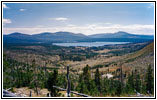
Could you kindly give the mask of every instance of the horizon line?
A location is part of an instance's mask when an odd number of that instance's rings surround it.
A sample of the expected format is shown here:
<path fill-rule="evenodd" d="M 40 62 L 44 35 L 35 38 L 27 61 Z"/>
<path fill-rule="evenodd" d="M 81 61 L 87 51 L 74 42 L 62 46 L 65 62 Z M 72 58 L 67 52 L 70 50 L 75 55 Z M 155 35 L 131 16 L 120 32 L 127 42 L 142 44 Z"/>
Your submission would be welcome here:
<path fill-rule="evenodd" d="M 82 34 L 86 36 L 96 35 L 101 34 L 115 34 L 119 32 L 124 32 L 128 34 L 139 35 L 149 35 L 147 34 L 137 34 L 136 32 L 136 34 L 124 31 L 120 31 L 114 32 L 110 33 L 112 32 L 104 33 L 106 32 L 102 33 L 104 32 L 100 33 L 97 33 L 89 35 L 87 35 L 83 33 L 78 33 L 66 31 L 60 31 L 52 32 L 44 31 L 42 32 L 33 34 L 29 34 L 21 32 L 14 32 L 7 34 L 2 33 L 4 34 L 2 35 L 10 35 L 16 33 L 27 35 L 33 35 L 46 33 L 50 33 L 54 34 L 60 32 L 66 32 L 76 34 Z M 153 35 L 154 37 L 154 34 L 148 36 L 152 36 Z"/>

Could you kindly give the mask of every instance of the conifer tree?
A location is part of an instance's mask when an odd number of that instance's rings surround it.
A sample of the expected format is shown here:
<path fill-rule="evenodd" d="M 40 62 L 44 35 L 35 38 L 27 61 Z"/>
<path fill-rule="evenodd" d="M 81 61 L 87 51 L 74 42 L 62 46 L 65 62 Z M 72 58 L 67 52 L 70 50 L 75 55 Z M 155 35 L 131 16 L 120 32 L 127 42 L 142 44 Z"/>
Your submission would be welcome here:
<path fill-rule="evenodd" d="M 104 95 L 107 95 L 109 92 L 109 87 L 110 89 L 109 84 L 109 79 L 108 79 L 105 77 L 103 81 L 103 86 L 102 90 Z"/>
<path fill-rule="evenodd" d="M 97 96 L 101 93 L 99 92 L 94 80 L 91 80 L 90 82 L 90 86 L 91 90 L 89 91 L 90 93 L 90 95 L 95 96 Z"/>
<path fill-rule="evenodd" d="M 39 78 L 38 80 L 39 76 L 38 78 L 39 70 L 35 63 L 35 60 L 32 61 L 33 73 L 33 81 L 32 81 L 35 88 L 35 92 L 36 92 L 38 96 L 39 92 L 39 88 L 38 90 L 39 84 Z"/>
<path fill-rule="evenodd" d="M 78 87 L 80 88 L 78 89 L 80 93 L 83 93 L 88 94 L 88 92 L 87 85 L 83 82 L 85 81 L 81 81 L 81 84 L 80 82 Z"/>
<path fill-rule="evenodd" d="M 135 88 L 137 92 L 141 92 L 141 84 L 140 75 L 136 73 L 135 82 Z"/>
<path fill-rule="evenodd" d="M 117 96 L 121 96 L 120 95 L 122 92 L 122 83 L 119 81 L 116 82 L 116 88 L 115 86 L 116 90 L 115 93 Z"/>
<path fill-rule="evenodd" d="M 127 86 L 126 85 L 127 88 L 127 93 L 134 93 L 134 78 L 133 74 L 135 73 L 132 72 L 131 76 L 130 73 L 128 77 Z"/>
<path fill-rule="evenodd" d="M 51 96 L 54 97 L 58 95 L 58 90 L 52 86 L 57 86 L 58 80 L 58 71 L 55 69 L 53 73 L 50 73 L 48 79 L 47 84 L 48 86 L 47 87 L 50 92 L 51 90 Z"/>
<path fill-rule="evenodd" d="M 149 65 L 147 70 L 146 79 L 146 89 L 149 93 L 153 94 L 154 86 L 154 82 L 152 73 L 153 71 L 150 65 Z"/>
<path fill-rule="evenodd" d="M 100 80 L 100 76 L 99 69 L 97 67 L 95 74 L 95 79 L 94 80 L 96 85 L 99 92 L 101 92 L 101 87 Z"/>
<path fill-rule="evenodd" d="M 90 84 L 91 76 L 90 71 L 88 63 L 84 69 L 83 67 L 83 77 L 82 75 L 85 85 L 86 85 L 88 90 L 90 91 Z"/>

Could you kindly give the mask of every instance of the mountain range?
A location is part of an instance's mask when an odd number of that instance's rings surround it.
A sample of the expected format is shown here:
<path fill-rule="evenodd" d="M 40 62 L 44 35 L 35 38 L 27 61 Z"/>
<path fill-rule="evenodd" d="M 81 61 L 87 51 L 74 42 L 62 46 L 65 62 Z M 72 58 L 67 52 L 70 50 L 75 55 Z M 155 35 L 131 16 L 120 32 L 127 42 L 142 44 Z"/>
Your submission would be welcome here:
<path fill-rule="evenodd" d="M 33 35 L 30 35 L 17 32 L 9 34 L 10 35 L 3 35 L 3 42 L 6 43 L 27 43 L 42 42 L 46 43 L 51 42 L 99 42 L 97 41 L 106 42 L 141 42 L 148 41 L 154 39 L 154 36 L 152 35 L 140 35 L 132 34 L 125 32 L 121 31 L 114 33 L 104 33 L 92 35 L 87 35 L 89 36 L 79 33 L 80 34 L 76 34 L 71 32 L 64 32 L 60 31 L 62 32 L 49 33 L 51 32 L 45 32 Z"/>
<path fill-rule="evenodd" d="M 118 31 L 120 32 L 112 33 L 104 33 L 92 35 L 89 35 L 89 37 L 96 38 L 140 38 L 147 39 L 151 39 L 155 36 L 151 35 L 139 35 L 127 33 L 128 32 Z"/>

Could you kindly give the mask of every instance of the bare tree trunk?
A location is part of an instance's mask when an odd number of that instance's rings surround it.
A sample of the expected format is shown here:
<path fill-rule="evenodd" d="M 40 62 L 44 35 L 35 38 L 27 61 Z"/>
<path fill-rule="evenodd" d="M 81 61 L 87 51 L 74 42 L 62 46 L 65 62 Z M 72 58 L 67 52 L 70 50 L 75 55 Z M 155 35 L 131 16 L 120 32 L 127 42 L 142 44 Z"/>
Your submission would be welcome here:
<path fill-rule="evenodd" d="M 67 96 L 70 97 L 70 85 L 69 72 L 69 66 L 67 66 L 67 79 L 68 83 L 67 90 Z"/>

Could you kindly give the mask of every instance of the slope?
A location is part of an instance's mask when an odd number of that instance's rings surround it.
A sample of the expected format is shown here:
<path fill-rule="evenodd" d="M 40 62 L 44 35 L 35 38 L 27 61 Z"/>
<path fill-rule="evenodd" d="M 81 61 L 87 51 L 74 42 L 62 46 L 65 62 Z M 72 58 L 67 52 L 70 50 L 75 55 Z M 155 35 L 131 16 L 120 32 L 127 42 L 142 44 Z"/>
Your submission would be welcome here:
<path fill-rule="evenodd" d="M 129 55 L 128 58 L 129 59 L 134 59 L 138 57 L 145 56 L 146 56 L 150 54 L 152 54 L 150 55 L 154 54 L 154 42 L 152 42 L 147 45 L 147 46 L 140 50 L 134 53 Z"/>

